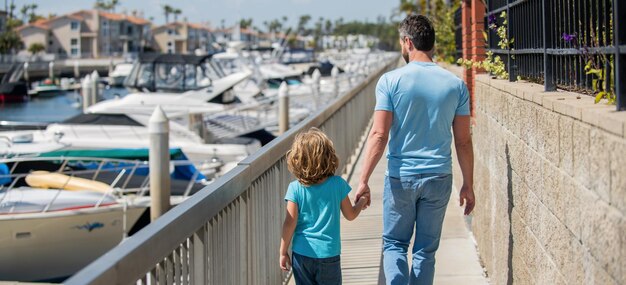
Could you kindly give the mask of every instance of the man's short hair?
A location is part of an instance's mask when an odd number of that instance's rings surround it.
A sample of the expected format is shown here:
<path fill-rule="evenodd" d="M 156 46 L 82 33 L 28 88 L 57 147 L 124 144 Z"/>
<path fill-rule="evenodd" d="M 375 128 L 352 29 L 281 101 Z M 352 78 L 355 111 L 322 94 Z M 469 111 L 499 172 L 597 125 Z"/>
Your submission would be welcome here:
<path fill-rule="evenodd" d="M 401 38 L 407 36 L 411 41 L 417 50 L 424 51 L 428 51 L 432 50 L 434 45 L 435 39 L 435 31 L 431 21 L 427 17 L 422 15 L 410 14 L 400 23 L 398 30 Z"/>

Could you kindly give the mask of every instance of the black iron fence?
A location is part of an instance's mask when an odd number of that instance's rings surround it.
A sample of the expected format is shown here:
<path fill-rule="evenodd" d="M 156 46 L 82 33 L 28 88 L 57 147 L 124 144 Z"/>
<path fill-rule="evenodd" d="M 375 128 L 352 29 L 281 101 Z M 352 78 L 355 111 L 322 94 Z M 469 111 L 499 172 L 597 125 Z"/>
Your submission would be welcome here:
<path fill-rule="evenodd" d="M 455 61 L 463 57 L 462 42 L 462 35 L 463 31 L 462 26 L 462 10 L 460 6 L 455 12 L 454 14 L 455 36 L 455 42 L 456 48 Z"/>
<path fill-rule="evenodd" d="M 519 77 L 544 84 L 547 92 L 559 88 L 592 94 L 616 101 L 618 110 L 626 110 L 626 1 L 622 0 L 488 0 L 485 21 L 485 28 L 488 34 L 488 49 L 503 59 L 509 73 L 510 80 L 515 81 Z M 513 41 L 507 45 L 503 38 Z"/>

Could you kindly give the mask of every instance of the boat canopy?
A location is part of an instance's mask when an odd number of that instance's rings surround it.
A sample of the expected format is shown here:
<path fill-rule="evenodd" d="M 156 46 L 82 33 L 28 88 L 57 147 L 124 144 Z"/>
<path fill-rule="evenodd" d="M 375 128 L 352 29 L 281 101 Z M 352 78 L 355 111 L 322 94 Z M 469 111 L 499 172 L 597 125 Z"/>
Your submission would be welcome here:
<path fill-rule="evenodd" d="M 172 54 L 156 54 L 148 53 L 140 55 L 132 70 L 124 83 L 125 86 L 136 90 L 152 92 L 181 92 L 200 89 L 210 86 L 212 81 L 220 78 L 224 76 L 223 71 L 217 66 L 211 62 L 212 55 L 204 55 L 200 56 L 194 55 Z"/>

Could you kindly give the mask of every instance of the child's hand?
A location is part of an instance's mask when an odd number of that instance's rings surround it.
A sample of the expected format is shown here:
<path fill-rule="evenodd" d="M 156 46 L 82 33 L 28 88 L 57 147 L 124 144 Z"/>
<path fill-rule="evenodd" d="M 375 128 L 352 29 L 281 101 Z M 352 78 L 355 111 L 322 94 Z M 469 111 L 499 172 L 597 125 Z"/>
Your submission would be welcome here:
<path fill-rule="evenodd" d="M 280 255 L 280 268 L 284 271 L 288 271 L 291 266 L 291 261 L 289 255 L 286 253 Z"/>
<path fill-rule="evenodd" d="M 363 209 L 363 208 L 366 204 L 368 202 L 368 198 L 364 196 L 361 196 L 356 203 L 357 207 L 361 209 Z"/>

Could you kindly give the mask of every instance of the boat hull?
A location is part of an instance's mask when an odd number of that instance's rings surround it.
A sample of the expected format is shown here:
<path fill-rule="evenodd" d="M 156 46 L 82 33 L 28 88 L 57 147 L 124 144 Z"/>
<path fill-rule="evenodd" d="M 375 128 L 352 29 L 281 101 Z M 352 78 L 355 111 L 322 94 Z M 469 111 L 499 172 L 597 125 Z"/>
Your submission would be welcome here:
<path fill-rule="evenodd" d="M 69 276 L 73 274 L 118 244 L 122 241 L 124 220 L 123 205 L 118 204 L 110 206 L 95 208 L 71 210 L 43 213 L 4 215 L 0 215 L 0 280 L 23 281 L 30 281 L 51 280 Z M 126 229 L 130 230 L 146 208 L 129 206 L 126 213 Z"/>

